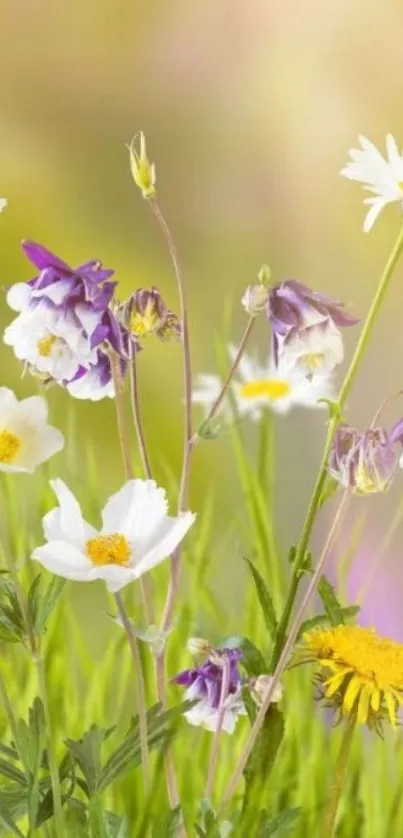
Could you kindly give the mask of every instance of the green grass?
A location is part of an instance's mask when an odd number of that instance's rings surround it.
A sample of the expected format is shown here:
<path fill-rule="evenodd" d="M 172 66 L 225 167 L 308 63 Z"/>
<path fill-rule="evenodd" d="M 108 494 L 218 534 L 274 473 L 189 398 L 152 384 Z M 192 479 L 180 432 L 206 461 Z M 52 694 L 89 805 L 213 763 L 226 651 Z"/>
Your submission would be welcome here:
<path fill-rule="evenodd" d="M 243 510 L 237 510 L 216 543 L 215 486 L 206 497 L 197 524 L 185 545 L 181 592 L 176 611 L 176 623 L 168 641 L 167 677 L 191 664 L 185 645 L 188 636 L 202 633 L 216 644 L 231 633 L 248 637 L 268 661 L 272 650 L 270 638 L 243 555 L 253 560 L 266 582 L 278 614 L 283 603 L 290 569 L 285 558 L 279 555 L 270 505 L 274 487 L 273 460 L 274 443 L 271 422 L 262 426 L 257 466 L 252 460 L 236 423 L 231 431 L 231 442 L 244 498 Z M 103 728 L 116 727 L 103 746 L 103 761 L 124 738 L 131 718 L 136 714 L 133 668 L 124 632 L 108 616 L 116 610 L 101 584 L 67 583 L 49 621 L 44 641 L 46 677 L 54 740 L 59 760 L 64 756 L 66 739 L 79 739 L 94 723 Z M 319 833 L 320 822 L 341 735 L 340 728 L 333 728 L 331 716 L 315 702 L 311 668 L 298 666 L 285 674 L 282 706 L 285 722 L 285 735 L 271 771 L 252 804 L 252 810 L 265 809 L 272 819 L 287 808 L 300 807 L 299 817 L 289 829 L 275 832 L 275 836 L 292 835 L 296 838 L 315 838 Z M 400 790 L 403 779 L 403 751 L 399 733 L 386 732 L 385 740 L 361 730 L 356 734 L 338 821 L 337 838 L 397 838 L 403 834 L 403 803 Z M 1 528 L 4 544 L 8 544 L 26 591 L 39 570 L 28 558 L 33 547 L 42 542 L 41 517 L 54 503 L 46 469 L 32 477 L 8 477 L 2 481 L 1 507 L 4 512 Z M 153 780 L 151 798 L 145 799 L 140 767 L 131 768 L 101 795 L 102 807 L 128 820 L 127 838 L 147 835 L 151 823 L 155 838 L 170 834 L 162 823 L 168 813 L 161 754 L 152 751 Z M 194 826 L 204 794 L 211 734 L 190 726 L 182 719 L 176 727 L 172 749 L 189 836 L 197 835 Z M 20 644 L 0 643 L 0 668 L 15 716 L 25 718 L 38 692 L 35 664 Z M 240 720 L 234 736 L 223 735 L 212 805 L 218 806 L 250 725 L 247 718 Z M 77 482 L 68 481 L 77 493 L 89 518 L 96 518 L 96 490 L 102 483 L 94 452 L 89 448 Z M 124 591 L 125 602 L 136 625 L 144 625 L 138 587 L 133 585 Z M 168 562 L 152 574 L 155 601 L 161 614 L 168 575 Z M 142 643 L 148 705 L 155 704 L 153 662 L 149 647 Z M 52 822 L 28 834 L 25 817 L 17 821 L 23 835 L 54 836 Z M 92 832 L 80 831 L 79 820 L 68 829 L 68 836 L 100 835 L 94 817 Z M 0 712 L 1 743 L 8 745 L 12 737 L 2 708 Z M 228 605 L 235 576 L 238 581 L 236 620 Z M 222 817 L 229 818 L 242 804 L 243 786 Z M 182 700 L 181 690 L 168 683 L 169 705 L 174 706 Z M 1 775 L 0 802 L 4 799 L 14 786 L 13 781 Z M 58 458 L 58 474 L 63 477 L 72 462 Z M 173 478 L 168 486 L 172 499 L 177 489 Z M 5 836 L 16 834 L 4 825 L 0 831 Z M 43 590 L 52 577 L 43 571 Z M 83 801 L 84 793 L 77 787 L 75 795 Z M 202 445 L 220 445 L 220 440 Z"/>

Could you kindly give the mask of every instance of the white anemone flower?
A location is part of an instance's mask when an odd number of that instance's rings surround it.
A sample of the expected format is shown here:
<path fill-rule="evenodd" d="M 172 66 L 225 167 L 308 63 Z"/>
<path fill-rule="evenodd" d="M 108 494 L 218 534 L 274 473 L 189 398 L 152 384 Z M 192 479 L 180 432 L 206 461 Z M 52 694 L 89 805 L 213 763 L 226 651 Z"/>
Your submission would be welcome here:
<path fill-rule="evenodd" d="M 350 150 L 350 159 L 341 171 L 341 175 L 349 179 L 362 183 L 365 190 L 373 193 L 373 197 L 365 199 L 364 203 L 370 206 L 364 222 L 364 232 L 369 232 L 383 208 L 392 202 L 398 202 L 403 206 L 403 154 L 399 150 L 396 142 L 392 135 L 388 134 L 386 138 L 386 146 L 387 158 L 383 157 L 376 147 L 365 136 L 358 136 L 362 148 Z"/>
<path fill-rule="evenodd" d="M 34 472 L 36 467 L 64 448 L 64 436 L 58 429 L 47 424 L 48 409 L 46 400 L 40 396 L 33 396 L 19 401 L 10 389 L 4 387 L 0 389 L 0 471 L 15 472 Z"/>
<path fill-rule="evenodd" d="M 35 549 L 31 557 L 53 573 L 71 580 L 87 582 L 99 579 L 105 580 L 109 592 L 117 592 L 124 586 L 150 570 L 170 555 L 182 540 L 195 519 L 195 515 L 187 511 L 176 517 L 168 517 L 166 492 L 151 480 L 130 480 L 115 494 L 110 497 L 102 512 L 102 526 L 99 531 L 84 521 L 79 504 L 64 482 L 58 479 L 50 483 L 58 499 L 59 507 L 52 510 L 43 518 L 43 528 L 47 543 Z"/>
<path fill-rule="evenodd" d="M 97 350 L 91 348 L 90 342 L 77 327 L 72 314 L 68 315 L 62 314 L 43 306 L 31 311 L 22 311 L 5 330 L 3 339 L 6 344 L 12 346 L 16 357 L 34 367 L 39 373 L 46 374 L 57 382 L 72 379 L 80 367 L 88 367 L 97 360 Z"/>
<path fill-rule="evenodd" d="M 325 406 L 318 400 L 334 398 L 334 393 L 330 374 L 308 375 L 307 368 L 290 365 L 288 357 L 281 356 L 278 366 L 269 358 L 265 365 L 244 354 L 242 357 L 232 383 L 231 388 L 238 413 L 242 416 L 248 416 L 255 421 L 259 421 L 265 408 L 284 415 L 294 406 L 319 407 Z M 223 387 L 219 376 L 210 375 L 201 375 L 196 378 L 196 387 L 192 394 L 192 401 L 203 405 L 206 417 Z M 231 412 L 228 400 L 224 399 L 221 408 L 227 415 Z M 229 345 L 229 359 L 234 360 L 237 352 L 236 347 Z"/>

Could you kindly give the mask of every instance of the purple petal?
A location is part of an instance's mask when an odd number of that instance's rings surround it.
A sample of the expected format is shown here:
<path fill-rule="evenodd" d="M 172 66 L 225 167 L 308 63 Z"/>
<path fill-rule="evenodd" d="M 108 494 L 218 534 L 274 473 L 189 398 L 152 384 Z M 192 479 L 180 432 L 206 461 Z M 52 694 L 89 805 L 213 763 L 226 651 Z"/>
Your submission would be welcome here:
<path fill-rule="evenodd" d="M 38 243 L 28 240 L 23 240 L 22 244 L 22 248 L 26 256 L 40 271 L 47 268 L 51 267 L 58 271 L 65 273 L 72 273 L 71 269 L 65 262 L 61 260 L 54 254 Z"/>
<path fill-rule="evenodd" d="M 397 443 L 398 442 L 403 445 L 403 419 L 399 419 L 395 424 L 392 429 L 390 433 L 390 437 L 393 443 Z"/>

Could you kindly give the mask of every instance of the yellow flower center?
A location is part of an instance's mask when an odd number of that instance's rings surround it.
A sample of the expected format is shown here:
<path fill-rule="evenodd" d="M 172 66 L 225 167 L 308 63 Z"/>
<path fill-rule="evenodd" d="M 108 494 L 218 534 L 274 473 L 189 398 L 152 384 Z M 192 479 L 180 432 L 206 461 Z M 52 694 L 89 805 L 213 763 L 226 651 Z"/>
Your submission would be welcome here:
<path fill-rule="evenodd" d="M 93 564 L 99 566 L 111 564 L 120 565 L 124 565 L 129 561 L 131 553 L 129 545 L 125 537 L 118 533 L 113 533 L 109 535 L 98 536 L 87 541 L 86 546 L 86 552 Z"/>
<path fill-rule="evenodd" d="M 160 326 L 162 321 L 152 301 L 146 305 L 143 315 L 138 312 L 133 312 L 130 317 L 129 326 L 131 332 L 138 337 L 143 337 L 157 330 Z"/>
<path fill-rule="evenodd" d="M 0 431 L 0 462 L 8 464 L 14 462 L 21 445 L 21 441 L 19 437 L 7 430 Z"/>
<path fill-rule="evenodd" d="M 306 366 L 310 373 L 313 373 L 319 368 L 323 365 L 324 359 L 324 352 L 320 353 L 308 353 L 303 356 L 303 360 Z"/>
<path fill-rule="evenodd" d="M 41 339 L 37 342 L 37 346 L 38 352 L 41 357 L 48 357 L 51 355 L 52 349 L 57 339 L 54 335 L 50 335 Z"/>
<path fill-rule="evenodd" d="M 240 389 L 240 395 L 246 399 L 255 399 L 263 397 L 267 397 L 272 401 L 276 401 L 289 395 L 291 389 L 289 383 L 283 380 L 269 379 L 264 380 L 257 380 L 248 382 L 242 385 Z"/>
<path fill-rule="evenodd" d="M 375 631 L 357 626 L 338 626 L 323 630 L 315 630 L 304 635 L 307 656 L 314 659 L 325 669 L 333 674 L 324 681 L 326 698 L 338 697 L 343 714 L 356 714 L 357 721 L 363 725 L 384 718 L 386 709 L 392 726 L 396 725 L 396 712 L 398 704 L 403 705 L 403 645 L 389 639 L 380 637 Z"/>

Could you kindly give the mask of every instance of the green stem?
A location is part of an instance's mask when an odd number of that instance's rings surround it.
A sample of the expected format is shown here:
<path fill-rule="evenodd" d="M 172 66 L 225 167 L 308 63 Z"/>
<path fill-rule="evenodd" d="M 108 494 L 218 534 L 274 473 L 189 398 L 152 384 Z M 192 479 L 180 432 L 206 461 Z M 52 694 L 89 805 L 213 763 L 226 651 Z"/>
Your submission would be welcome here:
<path fill-rule="evenodd" d="M 57 838 L 64 838 L 65 833 L 62 809 L 62 803 L 59 774 L 57 759 L 54 750 L 48 697 L 43 659 L 40 653 L 36 652 L 34 658 L 36 665 L 37 671 L 39 692 L 44 710 L 47 740 L 47 748 L 50 772 L 54 811 L 55 829 Z"/>
<path fill-rule="evenodd" d="M 276 666 L 283 646 L 300 581 L 302 568 L 313 527 L 320 505 L 320 500 L 327 474 L 327 463 L 335 433 L 340 422 L 340 417 L 370 340 L 375 322 L 385 297 L 395 268 L 403 248 L 403 225 L 384 270 L 364 324 L 352 359 L 340 391 L 338 402 L 338 413 L 332 417 L 329 423 L 322 460 L 303 528 L 295 559 L 292 579 L 289 591 L 280 622 L 272 660 L 272 668 Z"/>
<path fill-rule="evenodd" d="M 343 733 L 341 744 L 334 771 L 333 781 L 331 785 L 330 792 L 326 807 L 324 820 L 320 834 L 320 838 L 333 838 L 334 830 L 339 803 L 346 775 L 349 756 L 356 724 L 355 716 L 350 716 Z"/>
<path fill-rule="evenodd" d="M 148 743 L 147 716 L 145 692 L 145 686 L 138 640 L 134 634 L 130 620 L 126 612 L 122 597 L 120 593 L 115 593 L 115 599 L 119 613 L 121 619 L 128 638 L 132 656 L 135 673 L 135 682 L 137 685 L 137 708 L 139 720 L 139 729 L 141 756 L 145 789 L 148 793 L 150 784 L 150 773 Z"/>

